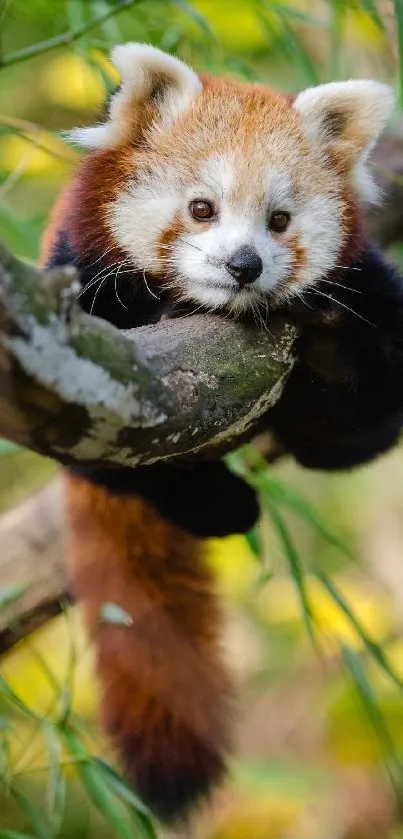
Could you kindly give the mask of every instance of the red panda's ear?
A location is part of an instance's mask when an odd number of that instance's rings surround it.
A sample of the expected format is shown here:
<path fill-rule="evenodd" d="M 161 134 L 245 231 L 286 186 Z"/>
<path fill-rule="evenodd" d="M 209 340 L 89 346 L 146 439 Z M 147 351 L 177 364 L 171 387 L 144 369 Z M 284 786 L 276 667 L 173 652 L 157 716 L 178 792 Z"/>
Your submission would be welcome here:
<path fill-rule="evenodd" d="M 367 155 L 376 141 L 391 113 L 395 101 L 391 87 L 377 81 L 357 80 L 349 81 L 325 84 L 302 91 L 296 98 L 293 106 L 299 113 L 310 138 L 324 148 L 331 147 L 345 155 L 347 165 L 354 165 L 357 159 Z"/>
<path fill-rule="evenodd" d="M 366 164 L 368 156 L 392 112 L 394 101 L 393 91 L 390 87 L 377 81 L 360 80 L 325 84 L 302 91 L 295 99 L 293 106 L 299 113 L 306 131 L 312 142 L 325 152 L 330 152 L 333 163 L 337 165 L 338 169 L 349 173 L 356 192 L 359 198 L 366 203 L 375 203 L 379 197 L 379 190 L 372 178 L 370 170 Z"/>
<path fill-rule="evenodd" d="M 90 127 L 75 129 L 68 134 L 71 140 L 85 147 L 99 149 L 116 147 L 127 140 L 134 139 L 146 121 L 161 128 L 168 127 L 182 111 L 189 107 L 202 89 L 202 84 L 196 73 L 182 61 L 154 47 L 144 44 L 128 43 L 112 49 L 111 58 L 121 75 L 120 87 L 111 100 L 107 121 Z"/>

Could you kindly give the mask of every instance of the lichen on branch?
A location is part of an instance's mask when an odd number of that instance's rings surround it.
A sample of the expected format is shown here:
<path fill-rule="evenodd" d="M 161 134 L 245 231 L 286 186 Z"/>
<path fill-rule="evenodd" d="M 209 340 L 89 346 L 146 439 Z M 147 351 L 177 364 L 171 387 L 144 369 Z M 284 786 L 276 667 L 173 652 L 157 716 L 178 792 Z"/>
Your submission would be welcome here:
<path fill-rule="evenodd" d="M 201 456 L 228 451 L 252 436 L 262 414 L 275 403 L 293 362 L 292 351 L 296 331 L 289 323 L 273 318 L 269 333 L 218 317 L 200 316 L 164 321 L 154 325 L 121 332 L 109 324 L 82 312 L 77 303 L 77 278 L 71 267 L 49 271 L 37 269 L 16 259 L 0 243 L 0 436 L 65 463 L 77 461 L 132 465 L 148 464 L 156 459 L 181 455 Z"/>

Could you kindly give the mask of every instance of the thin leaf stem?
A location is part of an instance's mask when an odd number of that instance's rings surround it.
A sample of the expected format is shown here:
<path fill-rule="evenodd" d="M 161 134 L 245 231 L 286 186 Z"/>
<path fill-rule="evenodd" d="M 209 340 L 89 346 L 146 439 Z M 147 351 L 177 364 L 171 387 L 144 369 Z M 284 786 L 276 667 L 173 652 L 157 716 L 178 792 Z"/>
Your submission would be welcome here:
<path fill-rule="evenodd" d="M 42 54 L 59 47 L 70 44 L 117 14 L 132 7 L 136 0 L 118 0 L 115 6 L 107 10 L 78 27 L 46 40 L 32 45 L 19 51 L 13 52 L 3 58 L 0 58 L 0 69 L 11 66 Z"/>

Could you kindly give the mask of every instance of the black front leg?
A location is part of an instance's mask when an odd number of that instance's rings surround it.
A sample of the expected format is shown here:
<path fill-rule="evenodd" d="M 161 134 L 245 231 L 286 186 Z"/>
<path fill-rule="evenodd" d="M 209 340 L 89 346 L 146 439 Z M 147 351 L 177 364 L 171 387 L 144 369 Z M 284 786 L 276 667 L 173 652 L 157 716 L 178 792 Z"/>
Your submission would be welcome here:
<path fill-rule="evenodd" d="M 321 469 L 346 469 L 371 460 L 387 450 L 397 442 L 403 422 L 403 278 L 394 266 L 389 265 L 374 246 L 368 245 L 360 261 L 333 280 L 343 286 L 322 283 L 305 297 L 312 309 L 306 311 L 306 320 L 297 346 L 298 359 L 278 403 L 265 419 L 281 443 L 304 466 Z"/>
<path fill-rule="evenodd" d="M 116 495 L 136 495 L 151 504 L 157 512 L 172 523 L 192 534 L 200 538 L 217 537 L 246 532 L 256 523 L 259 515 L 259 507 L 255 491 L 240 478 L 230 472 L 222 461 L 215 461 L 183 466 L 161 463 L 140 467 L 136 469 L 80 466 L 68 467 L 73 473 L 104 488 L 109 492 Z"/>
<path fill-rule="evenodd" d="M 70 243 L 67 224 L 58 231 L 46 268 L 67 265 L 74 265 L 78 271 L 82 288 L 80 295 L 80 303 L 84 311 L 108 321 L 120 329 L 128 329 L 158 321 L 162 315 L 171 313 L 172 305 L 164 291 L 159 288 L 153 288 L 151 283 L 142 271 L 138 271 L 126 264 L 123 256 L 114 256 L 110 250 L 98 253 L 94 251 L 78 254 Z"/>

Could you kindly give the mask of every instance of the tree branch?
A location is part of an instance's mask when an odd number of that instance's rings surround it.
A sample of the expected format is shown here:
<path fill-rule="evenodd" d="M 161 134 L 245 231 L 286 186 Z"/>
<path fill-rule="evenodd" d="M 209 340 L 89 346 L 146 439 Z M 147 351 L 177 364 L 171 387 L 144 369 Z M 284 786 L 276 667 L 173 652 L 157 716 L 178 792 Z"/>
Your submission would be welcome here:
<path fill-rule="evenodd" d="M 62 488 L 60 479 L 55 479 L 43 489 L 4 514 L 0 519 L 0 541 L 1 547 L 0 568 L 1 587 L 4 591 L 7 587 L 20 583 L 27 586 L 26 591 L 6 609 L 2 609 L 0 615 L 0 656 L 19 640 L 32 632 L 60 611 L 67 598 L 67 572 L 64 555 L 64 532 L 62 524 Z"/>
<path fill-rule="evenodd" d="M 62 461 L 85 459 L 127 464 L 146 463 L 156 458 L 189 452 L 202 455 L 232 448 L 246 436 L 251 436 L 259 415 L 275 398 L 292 363 L 293 328 L 273 319 L 270 335 L 216 318 L 199 317 L 167 322 L 122 334 L 105 323 L 82 314 L 75 303 L 74 271 L 42 272 L 16 261 L 0 244 L 0 435 Z M 63 553 L 60 485 L 57 481 L 0 519 L 0 573 L 1 583 L 30 582 L 27 592 L 3 615 L 0 627 L 0 655 L 59 611 L 67 596 L 67 581 Z M 374 172 L 384 191 L 384 206 L 368 216 L 372 233 L 384 246 L 403 239 L 403 124 L 400 120 L 381 140 L 374 153 Z M 268 456 L 280 454 L 267 433 L 258 439 L 259 448 Z"/>
<path fill-rule="evenodd" d="M 220 318 L 202 316 L 168 321 L 122 333 L 107 323 L 82 313 L 76 301 L 77 286 L 73 269 L 41 271 L 19 261 L 0 245 L 0 436 L 64 463 L 79 461 L 132 465 L 147 464 L 161 457 L 219 453 L 233 449 L 239 442 L 251 437 L 260 417 L 279 397 L 283 381 L 292 364 L 292 346 L 296 331 L 290 325 L 273 319 L 268 333 Z"/>

